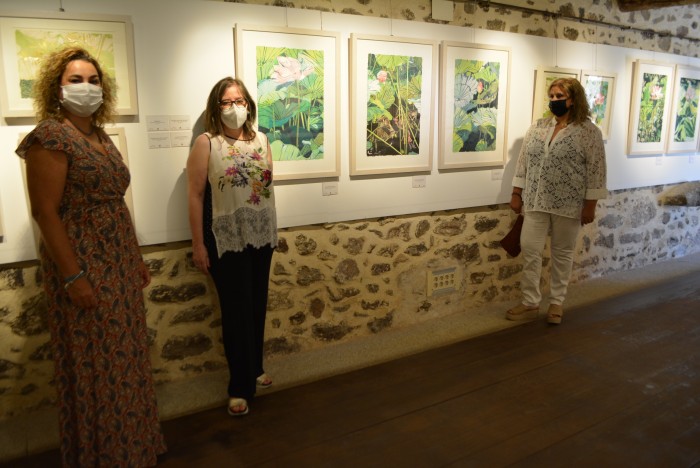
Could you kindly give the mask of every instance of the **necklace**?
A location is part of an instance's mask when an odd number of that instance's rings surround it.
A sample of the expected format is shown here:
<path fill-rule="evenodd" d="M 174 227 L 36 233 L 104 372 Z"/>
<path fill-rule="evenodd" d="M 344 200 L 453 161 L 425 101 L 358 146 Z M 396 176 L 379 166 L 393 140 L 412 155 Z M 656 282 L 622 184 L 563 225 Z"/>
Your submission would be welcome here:
<path fill-rule="evenodd" d="M 244 139 L 239 138 L 231 136 L 225 133 L 223 133 L 224 136 L 231 139 L 239 141 L 248 141 L 252 140 L 252 138 Z"/>
<path fill-rule="evenodd" d="M 87 137 L 91 136 L 94 132 L 95 131 L 95 127 L 92 123 L 90 126 L 90 131 L 88 132 L 83 131 L 70 117 L 66 116 L 67 120 L 69 120 L 75 129 L 76 129 L 85 136 Z"/>

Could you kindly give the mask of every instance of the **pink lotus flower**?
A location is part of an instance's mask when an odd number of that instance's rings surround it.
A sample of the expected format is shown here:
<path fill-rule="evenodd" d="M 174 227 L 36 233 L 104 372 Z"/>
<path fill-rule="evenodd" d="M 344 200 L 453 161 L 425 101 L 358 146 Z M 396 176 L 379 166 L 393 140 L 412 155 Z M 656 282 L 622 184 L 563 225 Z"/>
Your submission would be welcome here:
<path fill-rule="evenodd" d="M 478 81 L 477 86 L 477 93 L 481 93 L 483 90 L 484 86 L 482 81 Z"/>
<path fill-rule="evenodd" d="M 377 79 L 380 83 L 384 83 L 387 80 L 388 74 L 385 70 L 382 70 L 377 73 Z"/>
<path fill-rule="evenodd" d="M 279 65 L 275 65 L 271 77 L 272 79 L 281 84 L 294 81 L 301 80 L 315 71 L 312 65 L 302 70 L 302 65 L 297 59 L 283 56 L 279 56 L 277 60 L 278 60 Z"/>
<path fill-rule="evenodd" d="M 594 104 L 597 105 L 602 105 L 605 101 L 605 96 L 600 93 L 601 92 L 597 93 L 594 99 Z"/>
<path fill-rule="evenodd" d="M 653 100 L 657 100 L 663 98 L 664 95 L 661 86 L 657 85 L 653 86 L 651 90 L 651 94 L 650 98 Z"/>

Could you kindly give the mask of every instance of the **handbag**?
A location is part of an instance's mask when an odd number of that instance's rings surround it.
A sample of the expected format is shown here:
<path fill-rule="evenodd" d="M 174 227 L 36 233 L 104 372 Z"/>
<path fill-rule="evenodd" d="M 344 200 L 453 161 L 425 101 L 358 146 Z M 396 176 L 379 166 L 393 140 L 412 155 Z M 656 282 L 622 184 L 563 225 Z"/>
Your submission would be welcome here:
<path fill-rule="evenodd" d="M 521 251 L 520 240 L 521 232 L 524 218 L 522 214 L 519 214 L 510 230 L 500 242 L 500 244 L 509 255 L 513 257 L 517 257 Z"/>

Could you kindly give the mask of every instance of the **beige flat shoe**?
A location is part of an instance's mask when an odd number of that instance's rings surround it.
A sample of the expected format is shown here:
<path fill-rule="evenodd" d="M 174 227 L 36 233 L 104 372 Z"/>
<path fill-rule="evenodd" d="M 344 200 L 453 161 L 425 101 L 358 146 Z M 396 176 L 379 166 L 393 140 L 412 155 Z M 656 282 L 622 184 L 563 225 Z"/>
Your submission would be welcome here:
<path fill-rule="evenodd" d="M 535 319 L 539 314 L 539 306 L 527 306 L 523 304 L 519 304 L 519 305 L 512 308 L 506 312 L 506 319 L 513 321 L 526 320 Z"/>
<path fill-rule="evenodd" d="M 547 322 L 551 324 L 561 324 L 563 316 L 563 310 L 562 305 L 558 304 L 550 304 L 548 309 L 547 316 Z"/>

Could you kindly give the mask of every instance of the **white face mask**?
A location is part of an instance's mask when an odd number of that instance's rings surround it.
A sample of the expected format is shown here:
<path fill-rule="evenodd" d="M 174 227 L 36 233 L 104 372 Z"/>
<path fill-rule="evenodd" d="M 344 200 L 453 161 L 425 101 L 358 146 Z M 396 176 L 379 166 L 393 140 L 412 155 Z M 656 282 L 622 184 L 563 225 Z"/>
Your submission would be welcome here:
<path fill-rule="evenodd" d="M 224 124 L 228 127 L 234 129 L 240 129 L 244 124 L 247 118 L 248 112 L 247 107 L 239 107 L 233 104 L 230 109 L 222 110 L 221 114 L 221 118 Z"/>
<path fill-rule="evenodd" d="M 90 116 L 100 107 L 103 102 L 103 93 L 102 88 L 90 83 L 85 82 L 83 83 L 75 83 L 62 86 L 62 95 L 61 104 L 65 109 L 74 114 L 81 117 L 86 117 Z"/>

